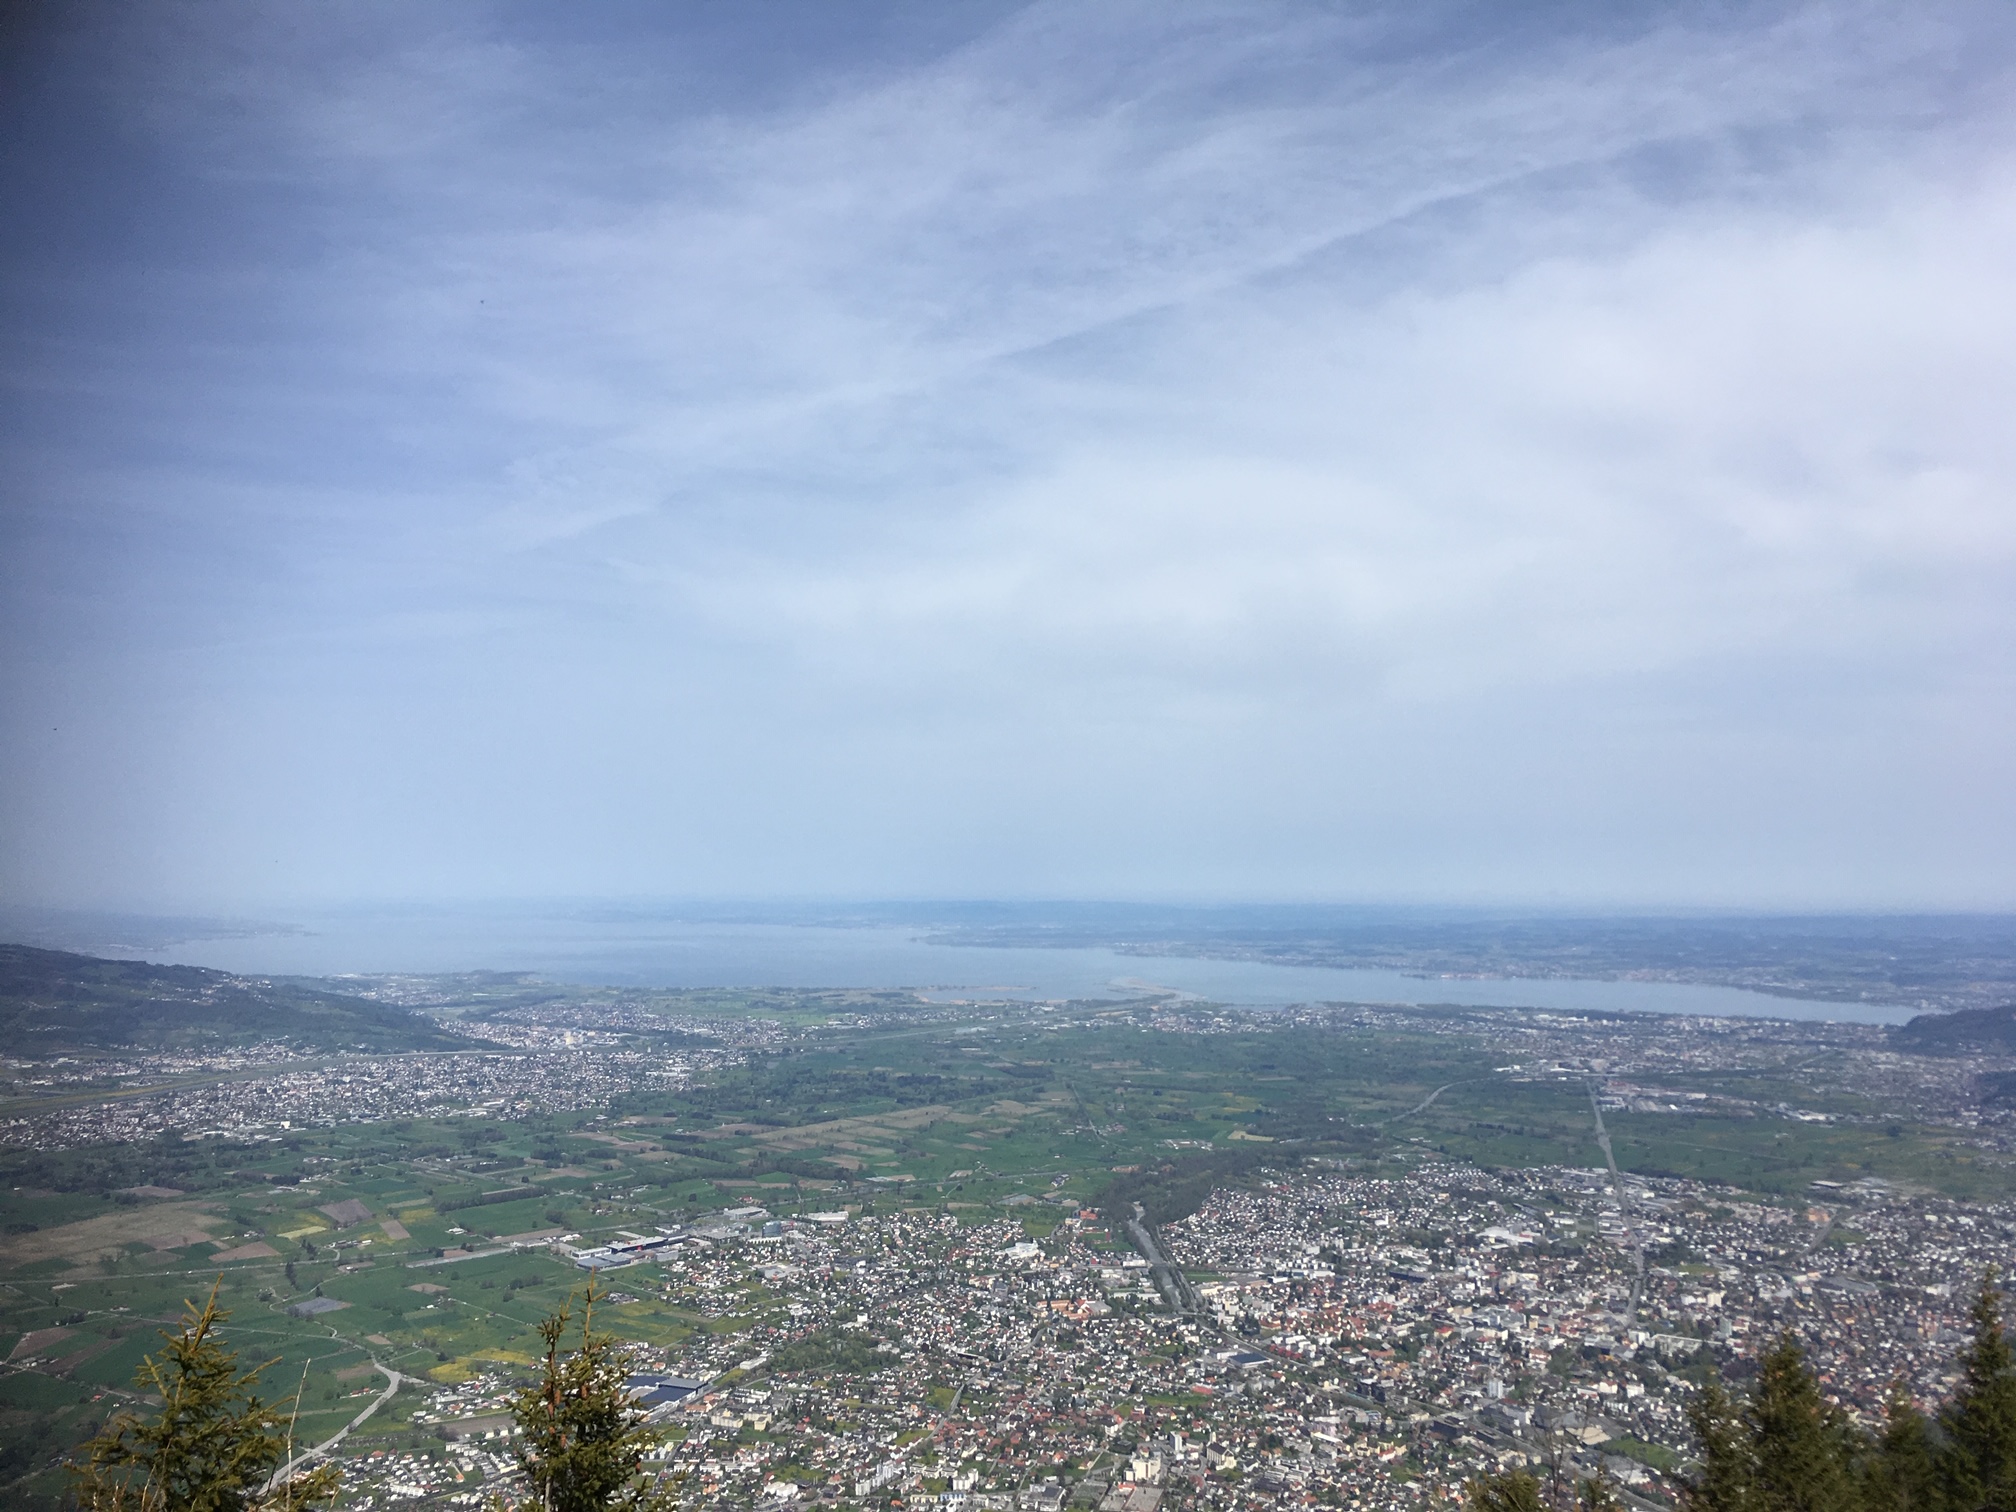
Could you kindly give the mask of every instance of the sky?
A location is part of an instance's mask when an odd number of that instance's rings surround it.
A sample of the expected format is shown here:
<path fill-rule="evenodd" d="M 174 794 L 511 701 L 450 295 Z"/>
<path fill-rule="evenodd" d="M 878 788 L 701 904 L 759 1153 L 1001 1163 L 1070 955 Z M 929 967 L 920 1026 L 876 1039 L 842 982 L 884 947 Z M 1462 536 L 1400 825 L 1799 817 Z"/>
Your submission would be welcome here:
<path fill-rule="evenodd" d="M 0 900 L 45 906 L 254 910 L 354 900 L 568 897 L 1153 898 L 1772 908 L 2011 908 L 2016 888 L 2016 12 L 2001 4 L 914 3 L 182 5 L 10 6 L 0 82 Z"/>

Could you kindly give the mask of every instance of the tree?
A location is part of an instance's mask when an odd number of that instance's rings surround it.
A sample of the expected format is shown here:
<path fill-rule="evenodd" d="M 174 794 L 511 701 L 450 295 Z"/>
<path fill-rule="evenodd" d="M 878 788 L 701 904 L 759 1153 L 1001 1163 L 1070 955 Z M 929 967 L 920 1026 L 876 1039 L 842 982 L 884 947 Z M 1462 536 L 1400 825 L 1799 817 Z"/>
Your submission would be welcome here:
<path fill-rule="evenodd" d="M 572 1313 L 567 1306 L 538 1326 L 545 1349 L 541 1380 L 517 1393 L 511 1411 L 522 1436 L 517 1455 L 543 1512 L 668 1512 L 675 1504 L 671 1492 L 650 1486 L 642 1477 L 643 1459 L 662 1437 L 628 1392 L 627 1373 L 614 1336 L 592 1330 L 592 1308 L 598 1299 L 592 1278 L 583 1297 L 579 1346 L 568 1353 L 561 1348 Z"/>
<path fill-rule="evenodd" d="M 1465 1485 L 1465 1512 L 1545 1512 L 1539 1481 L 1524 1472 L 1480 1477 L 1472 1480 Z"/>
<path fill-rule="evenodd" d="M 1687 1489 L 1686 1504 L 1690 1512 L 1746 1512 L 1754 1466 L 1750 1443 L 1743 1423 L 1719 1378 L 1711 1376 L 1699 1398 L 1688 1406 L 1689 1423 L 1700 1446 L 1700 1470 Z"/>
<path fill-rule="evenodd" d="M 71 1468 L 79 1501 L 93 1512 L 250 1512 L 254 1509 L 307 1509 L 330 1500 L 337 1490 L 338 1470 L 326 1464 L 274 1484 L 288 1455 L 287 1417 L 255 1393 L 262 1366 L 240 1371 L 237 1355 L 217 1337 L 229 1314 L 218 1305 L 216 1285 L 200 1310 L 188 1301 L 180 1333 L 161 1335 L 168 1342 L 160 1357 L 145 1357 L 135 1376 L 135 1387 L 161 1396 L 162 1408 L 151 1420 L 126 1411 L 116 1414 L 84 1447 L 88 1458 Z"/>
<path fill-rule="evenodd" d="M 1571 1504 L 1560 1499 L 1570 1494 L 1557 1486 L 1556 1496 L 1549 1498 L 1535 1477 L 1523 1470 L 1474 1478 L 1465 1484 L 1465 1512 L 1549 1512 L 1549 1508 L 1559 1508 L 1561 1512 L 1620 1512 L 1621 1504 L 1605 1479 L 1600 1476 L 1583 1479 L 1576 1483 Z"/>
<path fill-rule="evenodd" d="M 1759 1512 L 1840 1512 L 1857 1504 L 1856 1465 L 1861 1444 L 1843 1412 L 1824 1401 L 1795 1336 L 1786 1331 L 1760 1361 L 1760 1376 L 1743 1415 L 1750 1430 L 1751 1504 Z"/>
<path fill-rule="evenodd" d="M 1901 1381 L 1894 1382 L 1886 1402 L 1885 1424 L 1865 1471 L 1864 1500 L 1871 1512 L 1930 1512 L 1940 1506 L 1938 1468 L 1930 1426 Z"/>
<path fill-rule="evenodd" d="M 1946 1488 L 1952 1507 L 1964 1512 L 2016 1512 L 2016 1361 L 2003 1326 L 1999 1278 L 1992 1268 L 1985 1273 L 1972 1309 L 1974 1339 L 1962 1359 L 1962 1380 L 1942 1420 L 1951 1448 L 1944 1457 Z"/>
<path fill-rule="evenodd" d="M 1687 1414 L 1698 1444 L 1698 1471 L 1682 1498 L 1689 1512 L 2016 1512 L 2016 1354 L 2005 1331 L 1998 1277 L 1987 1271 L 1972 1306 L 1973 1339 L 1961 1359 L 1961 1381 L 1950 1402 L 1932 1418 L 1919 1410 L 1901 1380 L 1889 1392 L 1883 1429 L 1873 1437 L 1856 1428 L 1843 1411 L 1825 1400 L 1794 1336 L 1785 1332 L 1762 1358 L 1757 1383 L 1746 1399 L 1734 1402 L 1712 1375 Z M 1501 1512 L 1498 1502 L 1474 1501 L 1484 1512 Z"/>
<path fill-rule="evenodd" d="M 1851 1512 L 1861 1506 L 1867 1441 L 1840 1409 L 1824 1401 L 1795 1336 L 1788 1331 L 1762 1356 L 1757 1384 L 1744 1403 L 1733 1403 L 1718 1379 L 1711 1378 L 1687 1414 L 1699 1445 L 1699 1470 L 1684 1497 L 1689 1512 Z"/>

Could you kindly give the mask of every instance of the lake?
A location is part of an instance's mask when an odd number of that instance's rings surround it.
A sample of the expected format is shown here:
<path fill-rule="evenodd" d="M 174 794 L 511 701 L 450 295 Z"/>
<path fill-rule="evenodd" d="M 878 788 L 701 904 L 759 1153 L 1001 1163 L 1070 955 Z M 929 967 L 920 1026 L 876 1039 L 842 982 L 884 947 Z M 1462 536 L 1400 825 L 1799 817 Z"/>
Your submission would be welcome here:
<path fill-rule="evenodd" d="M 1141 956 L 1094 948 L 993 947 L 926 943 L 918 929 L 706 922 L 511 912 L 476 913 L 418 909 L 330 912 L 288 921 L 293 931 L 188 940 L 131 954 L 252 974 L 434 973 L 483 969 L 532 971 L 564 982 L 666 987 L 810 987 L 915 988 L 943 1001 L 989 996 L 1040 999 L 1120 997 L 1164 990 L 1239 1006 L 1266 1007 L 1315 1002 L 1447 1004 L 1900 1023 L 1914 1012 L 1902 1007 L 1803 1001 L 1725 987 L 1634 981 L 1426 978 L 1385 970 L 1329 968 L 1170 956 Z"/>

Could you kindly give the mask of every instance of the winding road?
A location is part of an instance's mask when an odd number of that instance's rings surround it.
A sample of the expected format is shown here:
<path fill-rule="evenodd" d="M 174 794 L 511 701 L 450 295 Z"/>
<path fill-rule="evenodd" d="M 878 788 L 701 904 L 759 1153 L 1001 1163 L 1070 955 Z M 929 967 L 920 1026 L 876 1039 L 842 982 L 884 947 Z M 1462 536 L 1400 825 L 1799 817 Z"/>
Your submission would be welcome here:
<path fill-rule="evenodd" d="M 389 1378 L 389 1383 L 383 1392 L 328 1440 L 295 1456 L 280 1467 L 267 1482 L 265 1489 L 271 1491 L 280 1488 L 301 1469 L 314 1461 L 330 1454 L 350 1432 L 363 1424 L 394 1396 L 405 1379 L 400 1373 L 372 1358 L 371 1367 Z"/>

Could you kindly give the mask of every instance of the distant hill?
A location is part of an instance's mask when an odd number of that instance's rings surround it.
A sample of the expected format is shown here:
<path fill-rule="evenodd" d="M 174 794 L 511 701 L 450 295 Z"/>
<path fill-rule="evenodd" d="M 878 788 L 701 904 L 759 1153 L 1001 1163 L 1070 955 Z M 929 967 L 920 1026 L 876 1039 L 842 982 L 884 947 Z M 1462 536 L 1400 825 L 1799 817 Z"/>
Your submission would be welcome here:
<path fill-rule="evenodd" d="M 1916 1016 L 1892 1033 L 1897 1048 L 1921 1053 L 1959 1053 L 1969 1051 L 2016 1051 L 2016 1003 L 1999 1006 Z"/>
<path fill-rule="evenodd" d="M 280 1040 L 315 1049 L 401 1050 L 469 1047 L 468 1039 L 447 1034 L 428 1018 L 399 1007 L 299 985 L 278 983 L 201 968 L 104 959 L 20 945 L 0 945 L 0 1054 L 40 1056 L 109 1049 L 187 1049 Z"/>

